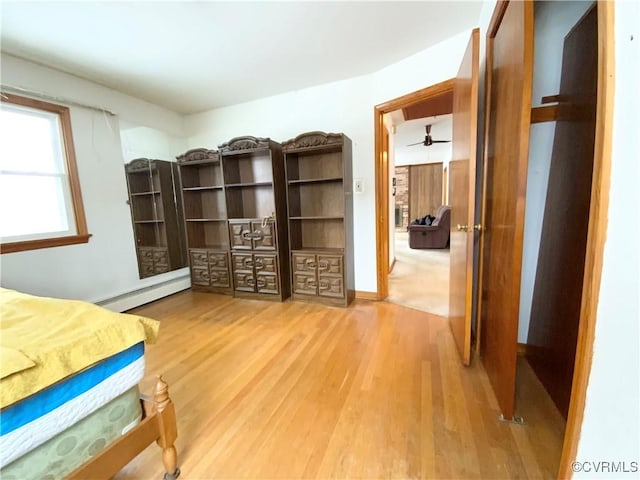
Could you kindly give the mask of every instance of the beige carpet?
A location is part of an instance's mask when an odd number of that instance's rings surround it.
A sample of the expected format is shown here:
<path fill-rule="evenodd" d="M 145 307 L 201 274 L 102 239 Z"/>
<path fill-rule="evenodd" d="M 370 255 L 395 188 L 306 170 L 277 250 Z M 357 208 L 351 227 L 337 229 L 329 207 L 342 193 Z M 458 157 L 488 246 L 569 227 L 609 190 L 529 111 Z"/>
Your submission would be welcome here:
<path fill-rule="evenodd" d="M 408 245 L 408 233 L 404 231 L 395 231 L 395 252 L 396 262 L 393 270 L 389 277 L 389 295 L 387 301 L 442 316 L 448 316 L 449 308 L 449 250 L 431 249 L 410 249 Z"/>

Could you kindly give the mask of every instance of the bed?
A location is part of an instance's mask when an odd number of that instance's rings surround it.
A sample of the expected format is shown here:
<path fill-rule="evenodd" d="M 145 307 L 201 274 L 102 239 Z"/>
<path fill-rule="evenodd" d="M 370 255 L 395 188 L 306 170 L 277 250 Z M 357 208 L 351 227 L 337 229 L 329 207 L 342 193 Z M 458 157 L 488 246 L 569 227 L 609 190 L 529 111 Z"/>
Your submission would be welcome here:
<path fill-rule="evenodd" d="M 36 297 L 0 287 L 0 476 L 2 480 L 109 478 L 154 441 L 161 447 L 166 480 L 175 480 L 179 475 L 175 443 L 177 432 L 174 407 L 168 393 L 168 386 L 159 375 L 151 398 L 141 398 L 138 385 L 144 374 L 144 344 L 155 342 L 160 322 L 139 316 L 115 313 L 85 302 Z"/>

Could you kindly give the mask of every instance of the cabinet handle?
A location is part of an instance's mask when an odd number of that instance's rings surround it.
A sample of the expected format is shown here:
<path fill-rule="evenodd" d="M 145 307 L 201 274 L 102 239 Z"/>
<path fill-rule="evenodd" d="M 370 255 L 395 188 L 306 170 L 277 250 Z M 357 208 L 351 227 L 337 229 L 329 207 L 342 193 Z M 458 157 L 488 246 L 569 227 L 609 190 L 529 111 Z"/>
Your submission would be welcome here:
<path fill-rule="evenodd" d="M 254 278 L 252 277 L 247 277 L 245 281 L 247 284 L 248 285 L 253 287 L 255 284 L 256 283 Z"/>
<path fill-rule="evenodd" d="M 263 269 L 264 267 L 264 260 L 261 258 L 256 258 L 254 263 L 256 269 Z"/>
<path fill-rule="evenodd" d="M 247 241 L 251 240 L 252 236 L 252 233 L 249 231 L 243 231 L 241 234 L 242 239 Z"/>
<path fill-rule="evenodd" d="M 320 281 L 319 285 L 319 289 L 322 290 L 328 290 L 330 287 L 329 283 L 325 281 Z"/>
<path fill-rule="evenodd" d="M 317 286 L 317 282 L 314 280 L 309 280 L 308 282 L 308 286 L 314 288 L 318 287 Z"/>
<path fill-rule="evenodd" d="M 253 233 L 253 239 L 257 241 L 263 240 L 264 236 L 263 232 L 259 230 L 255 230 Z"/>
<path fill-rule="evenodd" d="M 321 270 L 326 270 L 330 267 L 329 266 L 328 262 L 324 261 L 320 261 L 322 262 L 319 262 L 318 267 Z"/>
<path fill-rule="evenodd" d="M 260 278 L 259 278 L 256 283 L 256 284 L 258 288 L 262 288 L 266 286 L 266 281 L 264 279 Z"/>
<path fill-rule="evenodd" d="M 250 258 L 245 258 L 243 261 L 243 265 L 248 268 L 253 268 L 254 264 L 253 260 Z"/>

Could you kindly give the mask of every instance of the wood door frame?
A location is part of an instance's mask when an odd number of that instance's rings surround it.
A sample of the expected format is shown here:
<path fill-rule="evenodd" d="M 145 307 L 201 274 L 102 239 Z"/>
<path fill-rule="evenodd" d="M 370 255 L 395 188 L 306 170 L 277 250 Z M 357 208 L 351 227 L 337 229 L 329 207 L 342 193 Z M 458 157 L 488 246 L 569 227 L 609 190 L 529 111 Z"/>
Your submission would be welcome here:
<path fill-rule="evenodd" d="M 558 479 L 572 478 L 573 473 L 571 466 L 575 460 L 584 416 L 587 388 L 592 365 L 594 340 L 604 252 L 608 219 L 611 167 L 612 134 L 614 103 L 615 76 L 614 23 L 614 2 L 597 0 L 598 26 L 598 88 L 596 104 L 596 123 L 592 187 L 581 308 L 571 396 L 563 443 L 559 469 L 557 475 Z M 488 30 L 487 39 L 502 19 L 508 3 L 500 2 L 496 7 Z M 483 169 L 482 214 L 482 225 L 484 222 L 486 184 L 485 169 Z M 483 160 L 485 167 L 487 160 L 487 134 L 488 126 L 485 121 Z M 482 292 L 482 251 L 481 249 L 478 280 L 478 292 Z M 476 320 L 479 330 L 481 314 L 481 302 L 478 300 Z M 485 88 L 485 118 L 487 101 L 490 97 L 489 88 Z M 489 68 L 484 74 L 489 76 Z"/>
<path fill-rule="evenodd" d="M 558 479 L 570 478 L 572 474 L 571 464 L 576 458 L 578 442 L 581 433 L 588 383 L 592 365 L 593 349 L 602 271 L 604 249 L 607 231 L 610 187 L 615 78 L 614 19 L 614 2 L 598 0 L 597 5 L 598 27 L 598 87 L 596 105 L 596 122 L 593 171 L 589 220 L 580 317 L 571 396 L 559 470 Z"/>
<path fill-rule="evenodd" d="M 384 115 L 399 109 L 405 108 L 413 104 L 444 93 L 453 92 L 454 82 L 453 78 L 374 106 L 374 152 L 376 215 L 376 240 L 377 290 L 376 294 L 377 300 L 384 300 L 388 295 L 389 238 L 389 179 L 388 162 L 383 145 Z"/>

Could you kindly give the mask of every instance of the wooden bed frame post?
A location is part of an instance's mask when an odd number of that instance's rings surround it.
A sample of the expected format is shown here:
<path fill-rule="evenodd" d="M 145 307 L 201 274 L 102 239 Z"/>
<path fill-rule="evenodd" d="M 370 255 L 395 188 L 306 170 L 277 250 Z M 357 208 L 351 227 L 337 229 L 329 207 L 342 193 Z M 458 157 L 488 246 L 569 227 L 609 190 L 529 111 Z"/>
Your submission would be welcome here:
<path fill-rule="evenodd" d="M 174 443 L 177 437 L 177 432 L 175 411 L 175 407 L 169 396 L 167 383 L 158 375 L 154 393 L 154 404 L 157 414 L 157 418 L 160 436 L 157 440 L 157 444 L 163 449 L 162 455 L 165 471 L 164 480 L 174 480 L 181 474 L 177 466 L 177 452 Z"/>

